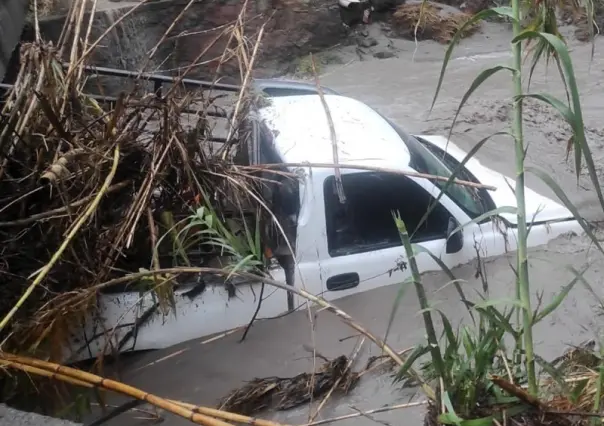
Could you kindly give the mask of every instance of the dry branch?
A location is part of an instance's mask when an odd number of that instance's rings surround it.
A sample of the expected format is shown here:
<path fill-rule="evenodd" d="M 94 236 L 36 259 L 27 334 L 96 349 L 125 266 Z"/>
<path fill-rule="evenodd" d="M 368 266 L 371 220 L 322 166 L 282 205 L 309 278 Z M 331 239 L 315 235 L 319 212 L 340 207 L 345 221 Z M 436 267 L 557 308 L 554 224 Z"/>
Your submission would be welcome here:
<path fill-rule="evenodd" d="M 246 167 L 250 169 L 272 169 L 286 167 L 309 167 L 342 169 L 361 170 L 389 173 L 438 181 L 447 182 L 449 178 L 441 176 L 402 170 L 398 169 L 385 168 L 366 165 L 350 164 L 346 164 L 314 163 L 309 162 L 305 163 L 281 163 L 257 165 Z M 497 188 L 493 186 L 462 180 L 454 179 L 452 183 L 459 185 L 475 188 L 480 188 L 495 191 Z"/>

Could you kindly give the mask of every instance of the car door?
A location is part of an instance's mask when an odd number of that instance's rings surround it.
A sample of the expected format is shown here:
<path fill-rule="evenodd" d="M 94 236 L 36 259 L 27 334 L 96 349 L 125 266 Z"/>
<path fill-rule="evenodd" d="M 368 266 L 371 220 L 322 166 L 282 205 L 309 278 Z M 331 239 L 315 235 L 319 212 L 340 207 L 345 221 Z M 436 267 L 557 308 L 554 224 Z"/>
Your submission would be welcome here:
<path fill-rule="evenodd" d="M 410 276 L 407 260 L 392 214 L 396 211 L 413 231 L 412 242 L 423 246 L 442 259 L 448 265 L 453 266 L 469 261 L 473 254 L 466 241 L 461 249 L 453 253 L 446 253 L 448 218 L 454 218 L 456 223 L 465 223 L 469 221 L 468 216 L 447 197 L 443 196 L 423 227 L 415 228 L 429 203 L 433 202 L 438 189 L 430 181 L 398 175 L 368 172 L 349 171 L 341 174 L 346 198 L 344 205 L 339 202 L 335 193 L 333 176 L 323 177 L 323 181 L 314 183 L 322 188 L 322 203 L 317 196 L 316 208 L 312 215 L 315 226 L 323 237 L 314 239 L 316 256 L 318 263 L 313 276 L 308 267 L 303 268 L 306 281 L 321 280 L 324 298 L 332 300 L 384 286 L 402 282 Z M 439 268 L 429 255 L 422 253 L 416 257 L 420 271 L 435 270 Z M 300 238 L 299 253 L 304 254 L 304 238 L 314 238 L 302 228 L 299 232 Z M 470 228 L 470 235 L 475 233 Z"/>

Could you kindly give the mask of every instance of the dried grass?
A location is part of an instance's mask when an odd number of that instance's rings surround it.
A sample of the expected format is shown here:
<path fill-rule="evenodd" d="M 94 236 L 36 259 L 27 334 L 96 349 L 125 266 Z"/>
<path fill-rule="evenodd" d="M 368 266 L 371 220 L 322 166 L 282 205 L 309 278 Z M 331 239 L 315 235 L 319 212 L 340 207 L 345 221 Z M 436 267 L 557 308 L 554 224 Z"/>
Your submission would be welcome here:
<path fill-rule="evenodd" d="M 455 12 L 444 10 L 444 5 L 428 1 L 424 3 L 410 3 L 399 6 L 393 15 L 391 21 L 393 30 L 400 36 L 411 39 L 425 40 L 430 39 L 445 44 L 450 42 L 462 25 L 470 19 L 472 15 L 462 12 Z M 480 26 L 478 23 L 465 29 L 462 37 L 470 36 L 478 30 Z"/>
<path fill-rule="evenodd" d="M 91 9 L 92 0 L 73 1 L 62 39 L 56 46 L 39 40 L 21 47 L 21 70 L 13 87 L 5 98 L 0 117 L 0 303 L 2 349 L 34 354 L 58 360 L 71 334 L 96 308 L 96 293 L 87 290 L 104 281 L 140 270 L 174 266 L 171 243 L 155 247 L 159 232 L 164 233 L 161 218 L 167 214 L 177 222 L 205 199 L 221 218 L 230 211 L 264 203 L 258 190 L 259 182 L 253 170 L 236 170 L 232 158 L 247 136 L 243 118 L 252 101 L 244 87 L 234 96 L 238 110 L 232 115 L 229 140 L 220 151 L 213 151 L 210 113 L 218 109 L 217 90 L 180 90 L 178 82 L 161 97 L 147 93 L 143 79 L 132 92 L 122 94 L 114 105 L 99 104 L 94 98 L 83 93 L 86 82 L 84 68 L 90 54 L 102 40 L 88 40 L 93 19 L 85 21 L 83 11 Z M 243 76 L 249 76 L 259 41 L 243 35 L 245 3 L 239 21 L 224 29 L 223 36 L 234 35 L 223 60 L 237 58 Z M 170 306 L 172 288 L 176 281 L 158 287 L 157 293 L 166 308 Z M 187 110 L 195 111 L 195 123 L 187 128 L 181 119 Z M 116 170 L 109 184 L 101 191 L 114 164 L 113 155 L 118 149 L 119 153 Z M 22 295 L 29 286 L 31 294 Z M 64 244 L 69 233 L 73 238 Z"/>
<path fill-rule="evenodd" d="M 309 402 L 314 399 L 328 393 L 331 389 L 335 388 L 342 393 L 346 393 L 357 383 L 358 374 L 349 370 L 349 358 L 343 355 L 324 363 L 319 371 L 312 373 L 302 373 L 290 378 L 271 377 L 254 379 L 240 388 L 234 390 L 225 397 L 219 404 L 219 409 L 239 413 L 245 415 L 251 415 L 266 409 L 287 410 Z"/>

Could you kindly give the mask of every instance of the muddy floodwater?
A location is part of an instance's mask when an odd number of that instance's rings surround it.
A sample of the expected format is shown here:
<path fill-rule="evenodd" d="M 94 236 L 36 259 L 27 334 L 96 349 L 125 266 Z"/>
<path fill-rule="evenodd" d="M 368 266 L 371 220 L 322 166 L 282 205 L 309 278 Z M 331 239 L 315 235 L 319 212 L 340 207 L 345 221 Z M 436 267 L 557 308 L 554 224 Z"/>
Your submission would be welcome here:
<path fill-rule="evenodd" d="M 317 312 L 311 328 L 307 312 L 299 312 L 274 320 L 260 322 L 253 327 L 245 341 L 239 344 L 240 333 L 206 344 L 194 341 L 161 351 L 148 353 L 124 361 L 120 369 L 123 380 L 146 391 L 170 398 L 210 406 L 231 390 L 256 377 L 291 376 L 312 369 L 312 357 L 307 348 L 313 347 L 325 357 L 351 354 L 357 340 L 353 331 L 328 312 Z M 510 37 L 506 26 L 489 24 L 489 30 L 463 42 L 450 64 L 439 99 L 431 116 L 427 115 L 439 74 L 444 48 L 432 42 L 393 41 L 390 49 L 397 55 L 393 58 L 360 60 L 353 48 L 344 46 L 336 52 L 344 59 L 322 71 L 321 83 L 365 102 L 413 132 L 446 134 L 460 99 L 480 70 L 510 61 L 508 50 Z M 587 218 L 599 222 L 604 216 L 585 174 L 577 182 L 572 161 L 566 161 L 565 149 L 570 133 L 566 125 L 548 107 L 527 101 L 525 136 L 529 146 L 527 164 L 542 168 L 552 175 Z M 533 293 L 543 292 L 543 305 L 574 277 L 568 265 L 580 270 L 589 265 L 585 277 L 599 294 L 604 280 L 604 257 L 582 236 L 567 235 L 530 252 L 530 270 Z M 578 284 L 560 308 L 538 325 L 535 332 L 538 353 L 547 359 L 560 355 L 567 344 L 576 344 L 599 335 L 602 320 L 595 298 Z M 483 85 L 461 112 L 452 139 L 465 150 L 489 134 L 506 129 L 511 91 L 509 76 L 502 72 Z M 597 41 L 594 58 L 590 62 L 591 46 L 571 41 L 572 55 L 581 93 L 587 134 L 599 172 L 604 164 L 603 117 L 604 100 L 600 86 L 604 81 L 603 42 Z M 346 398 L 332 397 L 318 417 L 325 418 L 421 399 L 418 389 L 401 388 L 388 374 L 363 376 L 357 387 Z M 336 304 L 374 333 L 384 336 L 397 287 L 393 286 L 338 300 Z M 401 302 L 387 341 L 396 351 L 410 347 L 423 339 L 423 329 L 415 295 L 408 291 Z M 447 314 L 454 325 L 465 320 L 464 310 L 454 289 L 443 274 L 429 273 L 423 277 L 433 305 Z M 491 296 L 495 298 L 509 297 L 514 285 L 513 254 L 486 260 L 485 267 Z M 486 166 L 514 177 L 512 141 L 498 137 L 487 143 L 477 156 Z M 349 425 L 368 425 L 375 420 L 392 425 L 421 425 L 423 411 L 421 407 L 361 417 L 342 423 Z M 532 81 L 531 91 L 548 91 L 564 97 L 563 87 L 554 67 L 548 70 L 538 69 Z M 474 262 L 453 270 L 469 294 L 483 287 Z M 261 416 L 290 424 L 304 424 L 308 420 L 309 406 Z M 125 414 L 109 423 L 113 425 L 149 424 L 142 413 Z M 550 196 L 551 192 L 532 176 L 528 176 L 528 186 Z M 380 355 L 379 349 L 366 343 L 359 365 L 371 355 Z M 164 414 L 165 425 L 175 426 L 189 424 L 186 420 Z M 389 42 L 380 38 L 380 45 Z"/>

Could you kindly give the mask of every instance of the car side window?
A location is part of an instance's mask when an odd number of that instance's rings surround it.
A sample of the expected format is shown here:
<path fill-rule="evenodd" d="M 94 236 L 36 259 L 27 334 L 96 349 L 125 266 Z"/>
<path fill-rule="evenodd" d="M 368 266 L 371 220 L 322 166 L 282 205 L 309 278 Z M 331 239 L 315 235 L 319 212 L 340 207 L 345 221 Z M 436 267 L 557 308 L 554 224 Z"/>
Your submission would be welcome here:
<path fill-rule="evenodd" d="M 435 146 L 419 137 L 415 137 L 419 142 L 435 156 L 450 170 L 453 171 L 457 170 L 461 163 L 451 155 L 437 146 Z M 476 192 L 479 196 L 480 202 L 483 207 L 483 211 L 486 212 L 495 209 L 496 206 L 489 195 L 487 190 L 483 189 L 475 189 Z M 481 183 L 466 167 L 462 167 L 457 176 L 458 179 L 477 183 Z M 488 217 L 480 223 L 489 221 Z"/>
<path fill-rule="evenodd" d="M 336 192 L 334 175 L 329 177 L 324 181 L 324 195 L 328 249 L 330 256 L 334 257 L 360 253 L 394 247 L 402 245 L 392 214 L 399 212 L 406 225 L 413 243 L 446 238 L 448 221 L 451 215 L 442 205 L 437 204 L 425 221 L 418 227 L 423 216 L 435 199 L 427 191 L 406 176 L 379 172 L 360 172 L 342 175 L 342 183 L 346 199 L 345 203 L 341 204 Z"/>

